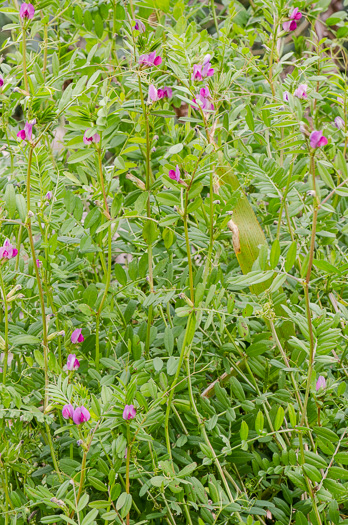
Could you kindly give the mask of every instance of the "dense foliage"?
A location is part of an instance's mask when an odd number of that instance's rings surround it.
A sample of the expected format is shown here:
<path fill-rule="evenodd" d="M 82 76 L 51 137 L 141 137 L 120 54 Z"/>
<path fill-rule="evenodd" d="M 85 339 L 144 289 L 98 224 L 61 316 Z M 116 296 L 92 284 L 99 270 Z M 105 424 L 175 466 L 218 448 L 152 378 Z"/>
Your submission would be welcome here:
<path fill-rule="evenodd" d="M 1 358 L 0 411 L 0 525 L 49 524 L 207 524 L 348 524 L 347 348 L 348 294 L 346 279 L 348 270 L 347 53 L 348 22 L 346 12 L 333 9 L 330 0 L 287 2 L 266 0 L 209 2 L 177 0 L 43 1 L 21 5 L 16 1 L 1 4 L 3 31 L 0 70 L 0 222 L 0 340 Z"/>

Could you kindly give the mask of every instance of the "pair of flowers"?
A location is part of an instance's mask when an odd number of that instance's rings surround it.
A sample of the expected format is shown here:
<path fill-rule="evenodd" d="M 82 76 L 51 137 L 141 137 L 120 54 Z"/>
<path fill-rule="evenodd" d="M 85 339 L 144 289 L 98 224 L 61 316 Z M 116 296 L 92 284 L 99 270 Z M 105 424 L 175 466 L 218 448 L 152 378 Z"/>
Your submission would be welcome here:
<path fill-rule="evenodd" d="M 298 8 L 294 8 L 289 14 L 289 20 L 283 23 L 283 30 L 286 31 L 292 31 L 296 30 L 297 26 L 297 21 L 301 19 L 302 18 L 302 14 L 299 10 Z"/>
<path fill-rule="evenodd" d="M 0 259 L 11 259 L 17 256 L 18 252 L 17 248 L 14 247 L 9 240 L 10 239 L 6 239 L 2 247 L 0 247 Z"/>
<path fill-rule="evenodd" d="M 66 404 L 65 406 L 64 404 L 62 411 L 62 415 L 64 419 L 72 419 L 75 424 L 79 425 L 85 422 L 89 421 L 89 420 L 91 416 L 88 410 L 88 409 L 83 406 L 75 408 L 70 404 Z"/>
<path fill-rule="evenodd" d="M 75 424 L 79 425 L 85 422 L 88 422 L 91 416 L 89 410 L 83 406 L 75 408 L 70 404 L 63 405 L 62 413 L 63 419 L 72 419 Z M 136 415 L 136 410 L 135 406 L 131 404 L 132 405 L 125 405 L 123 412 L 123 420 L 129 420 L 134 419 Z"/>
<path fill-rule="evenodd" d="M 168 99 L 172 98 L 172 88 L 165 86 L 162 88 L 156 89 L 156 88 L 152 83 L 149 87 L 148 98 L 148 102 L 152 101 L 154 102 L 164 98 L 168 98 Z"/>
<path fill-rule="evenodd" d="M 307 99 L 308 97 L 307 91 L 308 87 L 307 84 L 300 84 L 295 90 L 293 95 L 300 99 Z M 289 100 L 289 92 L 285 91 L 287 92 L 284 92 L 283 97 L 284 102 L 288 102 Z"/>
<path fill-rule="evenodd" d="M 200 107 L 201 107 L 204 112 L 210 111 L 214 111 L 214 106 L 212 102 L 211 101 L 211 95 L 208 86 L 203 87 L 205 88 L 201 88 L 199 94 L 193 99 L 193 103 Z"/>

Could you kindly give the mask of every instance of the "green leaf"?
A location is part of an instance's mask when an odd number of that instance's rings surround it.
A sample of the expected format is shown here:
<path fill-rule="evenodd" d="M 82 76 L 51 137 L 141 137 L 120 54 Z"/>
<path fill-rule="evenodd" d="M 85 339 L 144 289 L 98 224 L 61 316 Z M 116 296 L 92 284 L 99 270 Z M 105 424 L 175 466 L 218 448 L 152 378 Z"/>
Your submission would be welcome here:
<path fill-rule="evenodd" d="M 255 429 L 258 434 L 261 434 L 263 430 L 264 426 L 264 417 L 262 412 L 260 411 L 259 411 L 256 418 L 255 423 Z"/>
<path fill-rule="evenodd" d="M 284 411 L 283 407 L 279 406 L 275 419 L 274 424 L 274 428 L 275 430 L 279 430 L 283 423 L 284 419 Z"/>
<path fill-rule="evenodd" d="M 241 424 L 240 433 L 240 437 L 242 441 L 246 441 L 248 437 L 249 432 L 249 428 L 246 422 L 243 420 Z"/>
<path fill-rule="evenodd" d="M 104 24 L 102 19 L 100 15 L 97 13 L 95 16 L 94 21 L 95 31 L 98 37 L 98 38 L 102 38 L 104 31 Z"/>
<path fill-rule="evenodd" d="M 7 184 L 4 197 L 5 198 L 6 208 L 8 212 L 10 218 L 12 218 L 14 215 L 17 208 L 16 199 L 16 195 L 14 187 L 12 184 Z"/>
<path fill-rule="evenodd" d="M 297 252 L 297 245 L 296 241 L 293 241 L 290 246 L 286 256 L 284 268 L 287 273 L 292 269 L 296 260 Z"/>
<path fill-rule="evenodd" d="M 157 238 L 159 233 L 157 225 L 154 221 L 150 220 L 147 220 L 143 228 L 143 237 L 146 242 L 150 245 L 154 243 L 154 242 Z"/>
<path fill-rule="evenodd" d="M 273 270 L 277 265 L 279 261 L 280 253 L 280 244 L 278 239 L 277 239 L 273 242 L 270 255 L 270 265 Z"/>

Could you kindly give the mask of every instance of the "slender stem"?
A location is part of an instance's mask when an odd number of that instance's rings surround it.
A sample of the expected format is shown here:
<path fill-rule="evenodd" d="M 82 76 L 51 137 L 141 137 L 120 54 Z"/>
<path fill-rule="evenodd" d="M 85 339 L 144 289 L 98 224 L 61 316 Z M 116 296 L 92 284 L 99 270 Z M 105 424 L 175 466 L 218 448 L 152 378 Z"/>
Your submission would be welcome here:
<path fill-rule="evenodd" d="M 188 233 L 187 212 L 187 208 L 185 205 L 185 210 L 183 219 L 184 221 L 185 238 L 186 244 L 186 248 L 188 261 L 189 273 L 190 293 L 190 297 L 193 304 L 194 302 L 194 287 L 193 274 L 192 261 L 190 249 L 189 238 Z M 187 195 L 186 197 L 186 202 L 187 200 Z"/>
<path fill-rule="evenodd" d="M 99 341 L 100 325 L 100 316 L 109 290 L 111 278 L 112 256 L 112 237 L 111 224 L 110 219 L 111 219 L 107 202 L 107 197 L 105 191 L 102 162 L 102 148 L 101 141 L 99 147 L 97 150 L 99 170 L 100 182 L 103 195 L 105 214 L 109 222 L 108 227 L 108 264 L 106 269 L 103 270 L 106 272 L 106 279 L 104 292 L 96 315 L 96 351 L 95 358 L 96 370 L 99 371 L 100 349 Z"/>
<path fill-rule="evenodd" d="M 29 89 L 27 73 L 26 53 L 26 30 L 23 24 L 22 35 L 22 49 L 23 69 L 23 73 L 24 81 L 25 91 L 29 93 Z"/>
<path fill-rule="evenodd" d="M 219 38 L 219 30 L 217 17 L 216 13 L 215 0 L 211 0 L 211 8 L 213 16 L 215 27 L 217 35 L 217 38 Z"/>
<path fill-rule="evenodd" d="M 1 266 L 0 268 L 0 281 L 1 291 L 3 299 L 4 305 L 4 314 L 5 330 L 4 334 L 5 338 L 4 359 L 3 368 L 3 376 L 2 380 L 4 385 L 6 382 L 6 377 L 8 362 L 9 345 L 8 334 L 9 316 L 7 298 L 6 292 L 3 279 Z"/>
<path fill-rule="evenodd" d="M 308 268 L 305 282 L 303 283 L 305 299 L 306 311 L 308 326 L 310 345 L 308 372 L 305 396 L 301 420 L 301 424 L 302 426 L 306 418 L 309 395 L 313 369 L 314 367 L 315 347 L 312 322 L 311 316 L 309 296 L 309 285 L 314 257 L 315 243 L 317 220 L 318 208 L 320 204 L 319 196 L 315 192 L 315 197 L 313 201 L 313 212 L 312 229 L 310 246 Z M 312 151 L 310 158 L 310 169 L 312 177 L 313 190 L 316 191 L 315 166 L 314 154 Z"/>
<path fill-rule="evenodd" d="M 216 467 L 219 473 L 227 494 L 229 498 L 231 503 L 234 503 L 234 499 L 222 467 L 214 449 L 210 441 L 207 433 L 205 427 L 204 423 L 198 411 L 194 397 L 193 393 L 189 360 L 190 354 L 190 349 L 185 356 L 186 373 L 188 382 L 188 389 L 190 401 L 194 413 L 201 431 L 202 436 L 206 444 L 210 450 Z M 239 513 L 235 512 L 236 516 L 241 524 L 244 523 Z"/>
<path fill-rule="evenodd" d="M 188 318 L 184 339 L 182 345 L 178 364 L 174 378 L 172 382 L 168 399 L 166 412 L 165 419 L 165 430 L 167 450 L 170 459 L 173 464 L 172 456 L 170 439 L 169 434 L 169 419 L 173 397 L 176 385 L 177 384 L 183 361 L 191 330 L 191 323 L 195 321 L 195 317 L 192 312 L 191 312 Z"/>
<path fill-rule="evenodd" d="M 127 447 L 126 468 L 126 493 L 129 494 L 130 488 L 130 481 L 129 477 L 130 465 L 131 445 L 130 432 L 129 424 L 127 421 Z M 128 512 L 126 519 L 126 521 L 127 525 L 129 525 L 130 517 L 130 513 Z"/>
<path fill-rule="evenodd" d="M 81 475 L 80 480 L 78 493 L 76 499 L 76 507 L 81 497 L 85 479 L 86 467 L 86 462 L 88 451 L 89 450 L 87 447 L 87 450 L 84 450 L 81 466 Z"/>

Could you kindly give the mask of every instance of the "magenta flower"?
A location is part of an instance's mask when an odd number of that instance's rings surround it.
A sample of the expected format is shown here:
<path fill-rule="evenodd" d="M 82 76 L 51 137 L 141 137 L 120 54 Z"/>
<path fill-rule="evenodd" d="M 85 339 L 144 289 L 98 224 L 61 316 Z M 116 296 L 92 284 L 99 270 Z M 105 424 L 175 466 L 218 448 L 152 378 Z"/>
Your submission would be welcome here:
<path fill-rule="evenodd" d="M 9 259 L 14 258 L 18 254 L 18 250 L 10 243 L 9 239 L 6 239 L 3 246 L 1 247 L 0 248 L 0 259 Z"/>
<path fill-rule="evenodd" d="M 168 176 L 173 180 L 180 183 L 181 182 L 181 175 L 180 170 L 178 165 L 177 164 L 175 170 L 171 170 L 168 172 Z"/>
<path fill-rule="evenodd" d="M 84 341 L 84 338 L 81 332 L 82 332 L 82 329 L 75 329 L 72 334 L 71 337 L 71 342 L 74 344 L 80 343 Z"/>
<path fill-rule="evenodd" d="M 301 99 L 307 99 L 308 97 L 307 92 L 308 86 L 305 84 L 300 84 L 296 89 L 293 95 Z"/>
<path fill-rule="evenodd" d="M 90 130 L 86 130 L 83 137 L 83 143 L 87 145 L 93 143 L 99 143 L 100 141 L 100 135 L 97 133 L 96 133 L 90 137 L 87 136 L 87 132 Z"/>
<path fill-rule="evenodd" d="M 210 99 L 211 95 L 210 96 L 209 88 L 206 86 L 205 88 L 201 88 L 200 93 L 193 100 L 193 101 L 196 105 L 201 107 L 203 111 L 214 111 L 214 106 Z"/>
<path fill-rule="evenodd" d="M 290 12 L 289 17 L 290 20 L 283 23 L 283 29 L 286 31 L 292 31 L 296 30 L 297 26 L 297 22 L 296 21 L 301 19 L 302 15 L 302 13 L 297 9 L 299 8 L 295 8 Z"/>
<path fill-rule="evenodd" d="M 42 264 L 42 262 L 38 259 L 36 259 L 36 262 L 37 268 L 41 268 Z"/>
<path fill-rule="evenodd" d="M 51 200 L 53 195 L 51 190 L 50 192 L 49 190 L 49 192 L 47 192 L 45 197 L 47 201 L 50 201 Z"/>
<path fill-rule="evenodd" d="M 4 80 L 1 74 L 0 76 L 0 89 L 4 84 Z"/>
<path fill-rule="evenodd" d="M 326 381 L 325 377 L 321 376 L 319 376 L 316 385 L 316 391 L 320 390 L 321 388 L 324 389 L 326 388 Z"/>
<path fill-rule="evenodd" d="M 151 52 L 153 53 L 148 54 L 144 54 L 139 57 L 139 64 L 141 65 L 145 65 L 150 67 L 159 65 L 162 63 L 162 59 L 160 56 L 156 56 L 156 51 Z"/>
<path fill-rule="evenodd" d="M 30 141 L 32 137 L 32 133 L 33 127 L 36 123 L 36 119 L 33 120 L 29 122 L 26 122 L 24 128 L 17 133 L 17 137 L 24 141 Z"/>
<path fill-rule="evenodd" d="M 213 76 L 214 72 L 214 68 L 211 67 L 211 63 L 210 62 L 211 58 L 211 54 L 207 54 L 204 58 L 202 64 L 195 64 L 193 67 L 193 72 L 191 78 L 192 81 L 196 80 L 200 80 L 200 81 L 207 77 Z"/>
<path fill-rule="evenodd" d="M 80 363 L 75 354 L 69 354 L 67 360 L 67 364 L 66 366 L 67 370 L 71 371 L 75 371 L 76 370 L 80 367 Z"/>
<path fill-rule="evenodd" d="M 35 11 L 34 7 L 31 3 L 27 4 L 28 3 L 23 3 L 20 8 L 20 17 L 23 19 L 31 19 L 34 17 Z"/>
<path fill-rule="evenodd" d="M 337 116 L 334 120 L 334 124 L 337 129 L 342 130 L 345 128 L 345 122 L 343 118 L 339 116 Z"/>
<path fill-rule="evenodd" d="M 79 425 L 85 422 L 89 421 L 90 417 L 91 417 L 89 412 L 83 405 L 82 407 L 78 407 L 74 410 L 73 415 L 73 420 L 76 425 Z"/>
<path fill-rule="evenodd" d="M 158 91 L 154 85 L 152 83 L 149 87 L 148 98 L 148 102 L 152 101 L 154 102 L 159 100 Z"/>
<path fill-rule="evenodd" d="M 62 410 L 62 414 L 63 418 L 67 419 L 71 419 L 73 418 L 74 410 L 73 406 L 70 404 L 65 404 Z"/>
<path fill-rule="evenodd" d="M 146 28 L 143 22 L 137 19 L 135 19 L 134 22 L 135 22 L 134 29 L 138 31 L 140 32 L 138 33 L 144 33 L 146 30 Z"/>
<path fill-rule="evenodd" d="M 123 413 L 123 419 L 128 420 L 135 418 L 136 414 L 136 407 L 135 409 L 134 405 L 125 405 L 125 407 Z"/>
<path fill-rule="evenodd" d="M 166 98 L 172 98 L 172 88 L 168 87 L 169 86 L 165 86 L 162 88 L 158 89 L 158 97 L 159 99 Z"/>
<path fill-rule="evenodd" d="M 322 131 L 313 131 L 310 135 L 310 145 L 312 148 L 316 148 L 324 146 L 328 143 L 328 139 L 324 136 Z"/>

